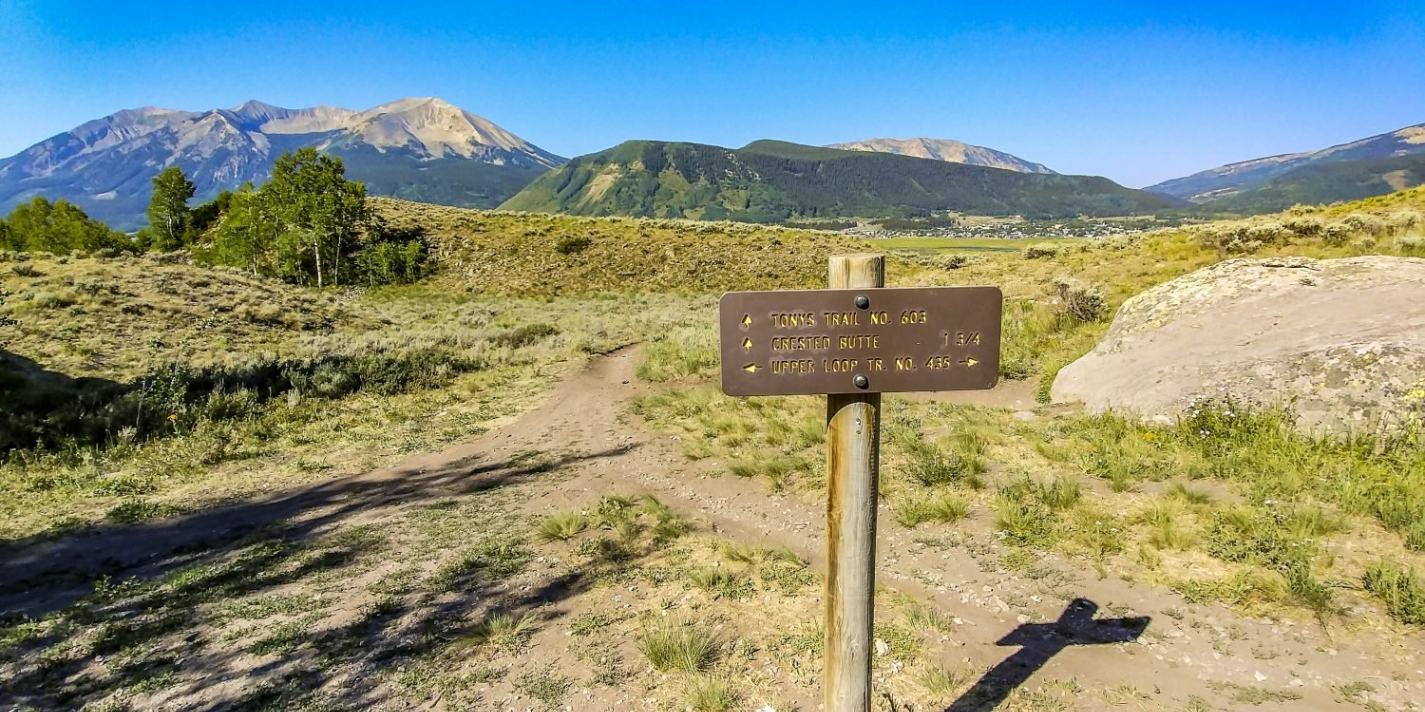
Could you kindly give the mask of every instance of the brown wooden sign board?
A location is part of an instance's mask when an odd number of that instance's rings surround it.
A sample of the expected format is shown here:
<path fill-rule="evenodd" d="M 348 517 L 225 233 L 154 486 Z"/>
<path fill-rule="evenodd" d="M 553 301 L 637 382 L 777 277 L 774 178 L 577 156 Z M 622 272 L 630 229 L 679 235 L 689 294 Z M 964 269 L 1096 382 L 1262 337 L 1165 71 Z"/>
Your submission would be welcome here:
<path fill-rule="evenodd" d="M 720 330 L 723 391 L 732 396 L 867 393 L 989 389 L 998 381 L 1003 293 L 994 286 L 745 292 L 726 293 L 720 301 Z"/>

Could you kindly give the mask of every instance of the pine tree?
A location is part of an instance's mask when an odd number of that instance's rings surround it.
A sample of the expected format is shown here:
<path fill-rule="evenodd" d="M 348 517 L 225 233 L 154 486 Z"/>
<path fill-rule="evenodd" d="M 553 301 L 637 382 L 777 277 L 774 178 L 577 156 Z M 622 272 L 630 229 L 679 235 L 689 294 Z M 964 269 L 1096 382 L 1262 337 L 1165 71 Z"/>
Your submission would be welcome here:
<path fill-rule="evenodd" d="M 150 235 L 150 249 L 169 251 L 181 248 L 184 244 L 184 240 L 190 220 L 188 201 L 195 195 L 195 187 L 178 166 L 174 164 L 158 174 L 152 181 L 153 191 L 147 213 Z"/>

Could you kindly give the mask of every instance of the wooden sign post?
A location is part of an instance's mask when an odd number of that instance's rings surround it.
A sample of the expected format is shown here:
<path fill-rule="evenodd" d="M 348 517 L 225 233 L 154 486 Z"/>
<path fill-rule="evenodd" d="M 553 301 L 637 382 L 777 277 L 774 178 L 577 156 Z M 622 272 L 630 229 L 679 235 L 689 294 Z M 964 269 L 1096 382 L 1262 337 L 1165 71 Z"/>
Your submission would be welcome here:
<path fill-rule="evenodd" d="M 881 407 L 881 393 L 827 395 L 827 568 L 824 601 L 825 646 L 822 708 L 828 712 L 870 711 L 870 676 L 871 668 Z M 880 255 L 848 255 L 829 258 L 828 286 L 832 289 L 871 289 L 884 287 L 884 257 Z"/>
<path fill-rule="evenodd" d="M 885 264 L 883 255 L 831 256 L 826 290 L 727 293 L 719 303 L 723 391 L 734 396 L 821 394 L 827 395 L 828 557 L 824 608 L 826 633 L 823 708 L 826 712 L 866 712 L 870 709 L 874 583 L 881 392 L 991 389 L 997 380 L 1002 302 L 1000 290 L 993 287 L 953 287 L 884 289 Z"/>

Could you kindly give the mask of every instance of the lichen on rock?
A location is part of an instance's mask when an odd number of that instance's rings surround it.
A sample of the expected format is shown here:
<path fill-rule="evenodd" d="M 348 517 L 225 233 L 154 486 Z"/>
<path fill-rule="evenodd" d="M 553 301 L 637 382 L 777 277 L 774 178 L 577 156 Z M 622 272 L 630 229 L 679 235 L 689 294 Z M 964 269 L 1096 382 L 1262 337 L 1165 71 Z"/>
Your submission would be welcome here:
<path fill-rule="evenodd" d="M 1228 396 L 1245 402 L 1292 408 L 1302 429 L 1318 432 L 1391 432 L 1420 419 L 1421 406 L 1409 400 L 1425 375 L 1425 259 L 1372 256 L 1325 260 L 1301 258 L 1238 259 L 1225 261 L 1150 289 L 1124 303 L 1101 344 L 1060 372 L 1050 393 L 1055 401 L 1081 401 L 1094 411 L 1115 410 L 1162 422 L 1176 419 L 1192 402 Z"/>

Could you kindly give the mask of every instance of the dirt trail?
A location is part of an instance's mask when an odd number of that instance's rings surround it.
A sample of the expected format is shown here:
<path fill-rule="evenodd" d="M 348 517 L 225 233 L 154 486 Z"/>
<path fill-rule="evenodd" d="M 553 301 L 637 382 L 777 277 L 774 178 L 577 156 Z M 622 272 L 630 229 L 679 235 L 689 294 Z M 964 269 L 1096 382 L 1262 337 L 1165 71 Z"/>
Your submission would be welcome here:
<path fill-rule="evenodd" d="M 1418 635 L 1400 647 L 1381 648 L 1382 636 L 1303 623 L 1251 619 L 1221 607 L 1188 604 L 1170 591 L 1097 577 L 1083 562 L 1045 554 L 1030 573 L 1005 571 L 989 536 L 960 536 L 961 527 L 929 527 L 911 531 L 897 525 L 883 507 L 878 555 L 878 582 L 935 605 L 955 620 L 954 647 L 940 652 L 943 662 L 955 668 L 991 668 L 982 683 L 992 699 L 993 689 L 1070 679 L 1093 691 L 1131 685 L 1148 698 L 1126 701 L 1151 708 L 1181 709 L 1194 694 L 1227 708 L 1240 707 L 1221 684 L 1288 693 L 1253 709 L 1350 709 L 1336 688 L 1368 681 L 1374 699 L 1399 710 L 1425 697 L 1425 641 Z M 0 610 L 50 610 L 84 591 L 84 575 L 74 575 L 72 590 L 56 592 L 53 573 L 101 569 L 132 574 L 178 561 L 198 544 L 229 540 L 276 521 L 317 532 L 381 516 L 398 507 L 515 481 L 537 483 L 550 465 L 529 463 L 531 451 L 556 455 L 560 477 L 538 487 L 522 507 L 535 515 L 588 504 L 604 494 L 651 493 L 720 534 L 750 543 L 787 547 L 820 567 L 823 558 L 824 512 L 819 502 L 768 492 L 760 480 L 731 477 L 718 462 L 688 462 L 677 440 L 650 432 L 626 409 L 629 401 L 650 387 L 633 380 L 637 351 L 627 349 L 595 360 L 586 369 L 563 380 L 541 406 L 466 443 L 362 475 L 335 480 L 284 495 L 210 510 L 171 524 L 110 531 L 99 537 L 71 537 L 0 556 L 0 580 L 11 582 L 0 593 Z M 1149 618 L 1141 636 L 1130 629 L 1084 624 L 1086 618 Z"/>
<path fill-rule="evenodd" d="M 1378 700 L 1394 700 L 1401 706 L 1425 696 L 1425 639 L 1399 650 L 1380 649 L 1381 636 L 1294 622 L 1251 619 L 1223 607 L 1188 604 L 1170 591 L 1097 577 L 1084 563 L 1046 554 L 1032 576 L 1003 570 L 996 554 L 938 542 L 934 530 L 908 530 L 896 524 L 883 506 L 878 547 L 878 582 L 934 604 L 957 619 L 956 649 L 943 651 L 945 663 L 996 668 L 989 683 L 1013 682 L 1030 672 L 1029 685 L 1048 679 L 1074 679 L 1087 688 L 1104 689 L 1129 684 L 1150 695 L 1151 704 L 1179 710 L 1193 694 L 1232 708 L 1233 703 L 1208 683 L 1229 683 L 1253 690 L 1284 691 L 1296 699 L 1263 702 L 1254 709 L 1353 709 L 1333 687 L 1369 681 Z M 625 411 L 627 401 L 648 388 L 632 379 L 637 353 L 629 349 L 601 360 L 559 389 L 547 404 L 492 438 L 502 454 L 535 446 L 565 446 L 584 450 L 625 448 L 621 455 L 578 463 L 573 476 L 526 506 L 539 514 L 588 503 L 605 493 L 640 491 L 654 494 L 676 508 L 704 519 L 714 531 L 745 542 L 788 547 L 819 567 L 824 557 L 824 511 L 818 503 L 768 492 L 761 481 L 730 476 L 719 462 L 689 462 L 681 453 L 677 440 L 651 433 Z M 1021 625 L 1056 621 L 1079 599 L 1096 604 L 1099 618 L 1150 617 L 1145 633 L 1129 643 L 1069 645 L 1056 655 L 1061 640 L 1046 627 L 1028 627 L 1011 636 Z M 1023 654 L 994 644 L 1009 635 L 1015 644 L 1027 643 Z M 1024 395 L 1014 390 L 1005 404 L 1015 408 Z"/>

